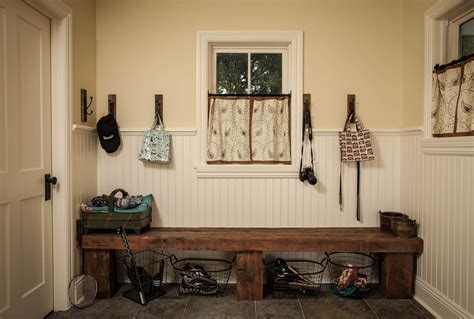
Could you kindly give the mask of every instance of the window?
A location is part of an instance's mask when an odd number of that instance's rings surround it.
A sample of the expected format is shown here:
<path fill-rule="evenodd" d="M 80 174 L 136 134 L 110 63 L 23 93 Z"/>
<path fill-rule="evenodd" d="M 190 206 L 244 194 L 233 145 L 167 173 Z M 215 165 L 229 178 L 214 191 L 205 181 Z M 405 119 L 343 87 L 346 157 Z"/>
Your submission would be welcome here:
<path fill-rule="evenodd" d="M 303 64 L 303 42 L 302 31 L 198 31 L 197 62 L 198 127 L 199 159 L 195 166 L 197 177 L 298 177 L 298 159 L 296 149 L 297 142 L 301 139 Z M 232 158 L 238 160 L 221 159 L 228 156 L 228 152 L 220 153 L 221 148 L 211 154 L 215 157 L 210 158 L 208 151 L 208 133 L 213 133 L 212 126 L 224 131 L 224 125 L 214 125 L 215 113 L 209 102 L 214 103 L 215 94 L 223 95 L 252 95 L 249 99 L 250 108 L 239 96 L 239 103 L 229 103 L 232 110 L 237 109 L 257 111 L 268 104 L 269 95 L 278 95 L 279 103 L 291 93 L 291 106 L 287 108 L 287 116 L 281 116 L 285 119 L 288 129 L 286 137 L 290 139 L 287 143 L 291 157 L 289 160 L 274 160 L 275 154 L 266 150 L 253 156 L 254 147 L 251 147 L 250 161 L 246 163 L 248 147 Z M 245 133 L 251 138 L 257 129 L 254 117 L 248 124 L 246 116 L 242 121 L 248 129 Z M 262 118 L 273 118 L 262 111 Z M 222 145 L 222 139 L 215 144 Z M 252 138 L 251 142 L 260 142 Z M 260 153 L 266 155 L 261 158 Z M 267 156 L 274 156 L 270 160 Z"/>
<path fill-rule="evenodd" d="M 460 13 L 456 10 L 448 16 L 446 22 L 447 27 L 446 37 L 447 57 L 440 63 L 447 63 L 453 60 L 455 60 L 468 55 L 474 53 L 474 8 Z"/>
<path fill-rule="evenodd" d="M 459 29 L 459 55 L 462 56 L 466 56 L 474 53 L 474 18 L 471 18 L 471 19 L 461 24 Z"/>
<path fill-rule="evenodd" d="M 283 82 L 283 75 L 284 69 L 283 64 L 283 60 L 287 55 L 282 52 L 277 52 L 282 50 L 275 50 L 272 52 L 262 52 L 263 50 L 248 51 L 244 53 L 240 52 L 235 48 L 215 50 L 214 54 L 215 58 L 215 84 L 212 91 L 221 94 L 282 94 L 284 89 Z M 239 51 L 247 51 L 242 49 Z"/>
<path fill-rule="evenodd" d="M 472 42 L 472 35 L 471 31 L 472 21 L 474 17 L 474 10 L 471 0 L 446 0 L 438 2 L 425 12 L 424 49 L 424 122 L 424 138 L 421 143 L 421 147 L 424 154 L 448 155 L 463 155 L 474 156 L 474 143 L 474 136 L 459 136 L 439 138 L 433 138 L 434 131 L 432 125 L 433 105 L 433 67 L 437 64 L 441 65 L 457 59 L 470 50 L 469 47 Z M 464 110 L 468 109 L 461 103 L 459 103 Z"/>

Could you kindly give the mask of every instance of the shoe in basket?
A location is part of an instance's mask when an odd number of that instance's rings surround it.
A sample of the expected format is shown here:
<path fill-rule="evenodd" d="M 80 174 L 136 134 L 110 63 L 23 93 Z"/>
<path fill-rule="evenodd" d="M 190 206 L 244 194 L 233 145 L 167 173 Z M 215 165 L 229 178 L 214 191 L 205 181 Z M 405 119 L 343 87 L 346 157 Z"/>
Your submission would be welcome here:
<path fill-rule="evenodd" d="M 201 265 L 195 264 L 191 264 L 187 263 L 184 267 L 184 269 L 181 274 L 182 276 L 182 283 L 179 288 L 181 293 L 188 294 L 202 294 L 206 295 L 215 294 L 218 290 L 217 280 L 211 278 L 210 276 Z"/>

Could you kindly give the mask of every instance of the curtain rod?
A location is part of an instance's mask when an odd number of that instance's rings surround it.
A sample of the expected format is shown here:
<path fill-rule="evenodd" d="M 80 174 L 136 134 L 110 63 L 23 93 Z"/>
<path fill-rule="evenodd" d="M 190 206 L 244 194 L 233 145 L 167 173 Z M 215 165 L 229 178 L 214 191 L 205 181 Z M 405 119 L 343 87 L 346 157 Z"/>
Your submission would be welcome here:
<path fill-rule="evenodd" d="M 468 55 L 452 61 L 446 64 L 442 65 L 437 64 L 434 66 L 434 70 L 437 71 L 441 71 L 454 65 L 463 63 L 474 58 L 474 53 L 469 55 Z"/>
<path fill-rule="evenodd" d="M 233 97 L 276 97 L 291 97 L 291 93 L 289 94 L 216 94 L 208 93 L 208 96 L 211 97 L 228 97 L 226 96 Z"/>

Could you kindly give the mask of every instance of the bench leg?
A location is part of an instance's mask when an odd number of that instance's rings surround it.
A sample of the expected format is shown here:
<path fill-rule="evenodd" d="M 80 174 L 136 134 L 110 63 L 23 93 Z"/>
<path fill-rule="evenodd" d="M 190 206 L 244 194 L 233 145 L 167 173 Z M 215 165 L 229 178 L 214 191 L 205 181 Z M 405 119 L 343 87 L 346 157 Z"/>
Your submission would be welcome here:
<path fill-rule="evenodd" d="M 236 259 L 237 267 L 237 287 L 236 294 L 238 300 L 263 300 L 263 257 L 262 252 L 239 252 Z"/>
<path fill-rule="evenodd" d="M 415 271 L 416 267 L 416 254 L 412 253 L 388 253 L 383 255 L 382 261 L 381 284 L 386 299 L 409 299 L 413 297 Z"/>
<path fill-rule="evenodd" d="M 115 250 L 99 249 L 85 249 L 83 252 L 83 257 L 84 273 L 92 276 L 97 282 L 98 287 L 97 296 L 98 299 L 103 299 L 110 298 L 117 292 L 116 266 Z"/>

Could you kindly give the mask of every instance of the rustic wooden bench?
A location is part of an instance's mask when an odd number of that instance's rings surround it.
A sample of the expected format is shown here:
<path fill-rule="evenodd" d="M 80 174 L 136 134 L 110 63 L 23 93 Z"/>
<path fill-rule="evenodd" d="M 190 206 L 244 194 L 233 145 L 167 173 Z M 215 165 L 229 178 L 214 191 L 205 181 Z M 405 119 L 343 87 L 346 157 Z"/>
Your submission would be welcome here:
<path fill-rule="evenodd" d="M 380 283 L 386 298 L 394 299 L 403 298 L 412 298 L 416 265 L 416 254 L 421 253 L 423 248 L 423 241 L 419 238 L 397 238 L 376 228 L 214 228 L 152 228 L 139 235 L 130 234 L 129 239 L 132 249 L 152 248 L 157 249 L 236 251 L 237 283 L 236 295 L 238 300 L 261 300 L 263 296 L 263 276 L 262 253 L 270 251 L 309 252 L 369 252 L 378 253 L 381 259 Z M 109 298 L 116 292 L 115 257 L 115 249 L 125 249 L 121 238 L 115 234 L 96 233 L 81 236 L 84 260 L 84 272 L 93 276 L 98 282 L 98 298 Z"/>

